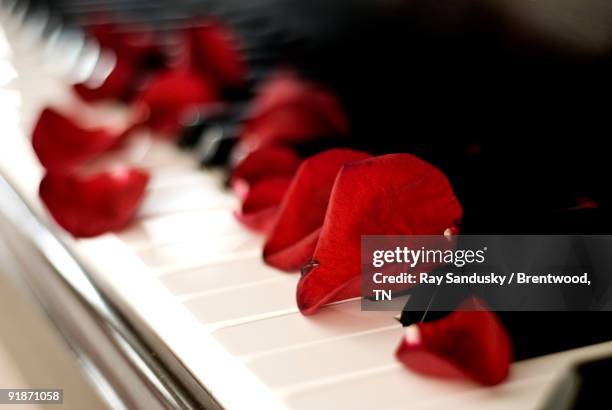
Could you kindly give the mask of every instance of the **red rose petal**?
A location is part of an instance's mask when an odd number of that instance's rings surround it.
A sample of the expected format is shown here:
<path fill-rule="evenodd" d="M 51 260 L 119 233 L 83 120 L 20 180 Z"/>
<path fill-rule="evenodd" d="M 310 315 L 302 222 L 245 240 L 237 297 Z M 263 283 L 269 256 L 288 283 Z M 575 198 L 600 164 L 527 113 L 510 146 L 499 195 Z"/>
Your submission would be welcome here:
<path fill-rule="evenodd" d="M 294 174 L 302 160 L 293 149 L 286 147 L 274 146 L 272 147 L 262 147 L 251 152 L 232 170 L 232 185 L 238 184 L 247 186 L 252 185 L 264 179 L 275 176 L 290 176 Z"/>
<path fill-rule="evenodd" d="M 84 101 L 91 102 L 110 99 L 129 100 L 134 90 L 134 82 L 137 71 L 134 61 L 131 57 L 118 56 L 115 64 L 111 71 L 102 82 L 94 87 L 87 83 L 83 83 L 75 84 L 73 88 L 77 95 L 79 95 Z"/>
<path fill-rule="evenodd" d="M 321 86 L 310 83 L 301 79 L 291 72 L 283 72 L 274 76 L 263 85 L 252 105 L 250 114 L 251 118 L 246 125 L 245 138 L 254 138 L 262 144 L 268 144 L 288 142 L 299 142 L 327 135 L 345 135 L 348 131 L 348 121 L 336 96 L 330 91 Z"/>
<path fill-rule="evenodd" d="M 337 175 L 344 164 L 369 158 L 369 154 L 348 149 L 331 149 L 311 157 L 304 161 L 295 175 L 281 205 L 278 218 L 265 244 L 263 253 L 265 262 L 279 269 L 287 271 L 294 271 L 298 270 L 311 259 L 318 239 L 318 235 L 324 220 L 333 185 Z"/>
<path fill-rule="evenodd" d="M 174 70 L 168 70 L 158 74 L 152 78 L 150 83 L 137 99 L 137 103 L 149 110 L 147 123 L 152 130 L 161 133 L 174 134 L 180 127 L 183 116 L 200 105 L 211 103 L 217 100 L 216 90 L 211 81 L 205 77 L 188 71 Z"/>
<path fill-rule="evenodd" d="M 155 64 L 164 60 L 163 52 L 153 32 L 146 28 L 133 25 L 126 27 L 121 27 L 113 23 L 91 23 L 88 30 L 96 39 L 102 48 L 113 53 L 116 59 L 113 69 L 100 85 L 93 86 L 87 82 L 74 85 L 74 91 L 84 100 L 90 102 L 109 99 L 117 99 L 125 101 L 129 101 L 133 96 L 144 75 L 143 71 L 145 71 L 151 63 Z"/>
<path fill-rule="evenodd" d="M 190 46 L 191 62 L 195 70 L 212 76 L 220 83 L 225 86 L 232 87 L 239 87 L 245 85 L 247 74 L 247 68 L 245 59 L 240 52 L 237 40 L 230 28 L 216 21 L 210 20 L 188 30 L 188 35 Z"/>
<path fill-rule="evenodd" d="M 344 114 L 340 102 L 333 92 L 320 85 L 302 79 L 295 73 L 291 71 L 281 71 L 270 77 L 262 86 L 257 97 L 252 106 L 252 116 L 257 117 L 271 112 L 288 105 L 302 105 L 314 111 L 318 111 L 329 118 L 329 122 L 334 125 L 337 130 L 342 133 L 348 132 L 348 120 Z"/>
<path fill-rule="evenodd" d="M 32 139 L 33 148 L 43 166 L 50 171 L 64 171 L 76 168 L 95 156 L 108 150 L 114 146 L 120 138 L 120 134 L 114 134 L 100 128 L 94 129 L 83 129 L 64 116 L 52 109 L 46 108 L 42 112 L 33 132 Z"/>
<path fill-rule="evenodd" d="M 236 213 L 237 219 L 246 226 L 254 230 L 261 232 L 265 232 L 269 230 L 276 218 L 279 206 L 285 193 L 291 182 L 291 177 L 281 177 L 270 178 L 260 181 L 252 186 L 245 198 L 240 211 Z"/>
<path fill-rule="evenodd" d="M 146 172 L 135 169 L 124 169 L 119 171 L 108 172 L 87 176 L 48 173 L 40 183 L 39 195 L 53 217 L 59 225 L 76 237 L 90 237 L 121 229 L 128 223 L 135 213 L 143 198 L 149 177 Z"/>
<path fill-rule="evenodd" d="M 297 290 L 297 303 L 303 314 L 313 314 L 324 304 L 360 295 L 360 235 L 441 235 L 449 228 L 456 226 L 462 215 L 462 210 L 445 175 L 431 165 L 410 154 L 392 154 L 351 163 L 343 167 L 336 179 L 325 219 L 313 257 L 313 262 L 305 268 Z"/>
<path fill-rule="evenodd" d="M 148 28 L 131 24 L 129 27 L 121 27 L 114 23 L 103 22 L 89 25 L 89 31 L 96 39 L 101 47 L 110 49 L 122 56 L 128 57 L 134 61 L 142 62 L 144 59 L 159 57 L 162 53 L 161 47 L 153 31 Z"/>
<path fill-rule="evenodd" d="M 263 146 L 273 144 L 289 144 L 302 142 L 318 138 L 336 134 L 337 133 L 327 119 L 316 112 L 299 105 L 287 105 L 287 106 L 279 108 L 250 122 L 247 127 L 248 133 L 256 138 L 259 145 Z"/>
<path fill-rule="evenodd" d="M 508 377 L 512 354 L 511 342 L 505 330 L 494 313 L 488 311 L 482 303 L 475 299 L 470 299 L 457 311 L 442 319 L 413 325 L 408 328 L 396 352 L 397 358 L 409 368 L 419 373 L 431 376 L 449 378 L 468 377 L 484 385 L 493 385 L 501 383 Z"/>

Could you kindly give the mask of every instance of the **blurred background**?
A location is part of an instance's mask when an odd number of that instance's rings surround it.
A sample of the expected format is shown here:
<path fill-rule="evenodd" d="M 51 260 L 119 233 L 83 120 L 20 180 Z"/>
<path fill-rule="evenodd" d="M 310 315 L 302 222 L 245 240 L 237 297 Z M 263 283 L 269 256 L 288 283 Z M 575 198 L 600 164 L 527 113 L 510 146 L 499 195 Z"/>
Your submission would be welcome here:
<path fill-rule="evenodd" d="M 231 107 L 224 120 L 226 134 L 237 134 L 251 98 L 257 93 L 258 85 L 279 68 L 288 67 L 327 87 L 339 97 L 350 123 L 349 139 L 321 138 L 296 146 L 305 155 L 336 145 L 346 145 L 374 153 L 411 152 L 434 164 L 447 174 L 466 212 L 463 227 L 465 233 L 554 232 L 610 232 L 609 197 L 601 178 L 606 174 L 608 121 L 606 102 L 611 90 L 609 77 L 612 48 L 612 7 L 606 0 L 525 2 L 477 0 L 449 0 L 434 2 L 413 0 L 305 1 L 294 0 L 222 1 L 143 1 L 95 0 L 36 1 L 6 0 L 3 7 L 40 32 L 42 40 L 69 39 L 91 51 L 73 81 L 99 81 L 113 69 L 112 35 L 135 34 L 132 41 L 148 42 L 162 48 L 146 63 L 152 66 L 170 64 L 180 51 L 185 30 L 216 20 L 228 28 L 246 65 L 246 84 L 224 88 L 224 99 Z M 195 145 L 203 133 L 200 127 L 192 138 L 185 145 Z"/>

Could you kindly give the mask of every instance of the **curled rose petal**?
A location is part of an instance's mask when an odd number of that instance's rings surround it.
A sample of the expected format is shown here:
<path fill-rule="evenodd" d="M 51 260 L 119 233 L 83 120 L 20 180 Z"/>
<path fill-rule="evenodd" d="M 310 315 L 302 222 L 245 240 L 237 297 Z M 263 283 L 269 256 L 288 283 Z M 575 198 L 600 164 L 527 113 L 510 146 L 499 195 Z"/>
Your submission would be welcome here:
<path fill-rule="evenodd" d="M 184 115 L 198 106 L 211 103 L 217 101 L 217 92 L 211 81 L 204 76 L 187 71 L 176 69 L 161 72 L 153 77 L 148 85 L 137 98 L 138 105 L 148 111 L 149 115 L 146 121 L 147 125 L 156 132 L 167 134 L 173 134 L 179 129 Z"/>
<path fill-rule="evenodd" d="M 291 177 L 287 177 L 279 176 L 265 179 L 252 186 L 245 198 L 242 204 L 240 211 L 236 213 L 237 219 L 246 226 L 256 231 L 263 232 L 268 231 L 275 220 L 278 210 L 279 205 L 291 181 Z"/>
<path fill-rule="evenodd" d="M 248 187 L 264 179 L 275 176 L 292 176 L 299 166 L 301 159 L 294 150 L 288 147 L 274 146 L 269 147 L 262 147 L 251 152 L 233 169 L 231 179 L 232 186 Z M 241 192 L 241 187 L 236 189 Z"/>
<path fill-rule="evenodd" d="M 122 135 L 112 133 L 102 128 L 90 129 L 82 128 L 63 115 L 52 109 L 46 108 L 41 113 L 32 135 L 32 142 L 33 148 L 43 166 L 50 171 L 65 171 L 73 169 L 116 145 Z"/>
<path fill-rule="evenodd" d="M 230 87 L 239 87 L 245 85 L 247 74 L 246 60 L 240 52 L 240 50 L 237 39 L 233 32 L 226 26 L 217 21 L 208 20 L 200 24 L 189 29 L 187 33 L 190 48 L 189 52 L 192 66 L 195 70 L 211 76 L 217 80 L 220 84 Z"/>
<path fill-rule="evenodd" d="M 39 194 L 50 213 L 59 225 L 76 237 L 90 237 L 121 229 L 128 223 L 135 213 L 143 198 L 149 177 L 146 172 L 136 169 L 123 169 L 115 171 L 85 176 L 74 174 L 67 174 L 47 173 L 40 184 Z"/>
<path fill-rule="evenodd" d="M 297 303 L 303 314 L 314 314 L 321 306 L 334 301 L 360 296 L 360 235 L 441 235 L 448 229 L 455 229 L 462 215 L 462 209 L 447 179 L 443 173 L 428 163 L 410 154 L 390 154 L 347 164 L 343 167 L 335 181 L 328 208 L 311 263 L 305 267 L 297 289 Z"/>
<path fill-rule="evenodd" d="M 334 182 L 338 173 L 344 164 L 369 158 L 369 154 L 348 149 L 331 149 L 313 156 L 304 161 L 298 170 L 281 204 L 278 217 L 265 244 L 263 252 L 265 262 L 284 271 L 297 271 L 311 259 L 317 242 L 320 229 L 323 224 Z"/>
<path fill-rule="evenodd" d="M 255 139 L 258 144 L 290 143 L 301 142 L 329 135 L 345 135 L 348 131 L 348 121 L 336 96 L 330 91 L 321 86 L 308 82 L 289 72 L 282 72 L 272 77 L 262 86 L 257 97 L 252 104 L 249 121 L 247 121 L 244 138 Z"/>
<path fill-rule="evenodd" d="M 464 303 L 460 309 L 441 319 L 416 324 L 409 326 L 396 351 L 396 357 L 409 368 L 419 373 L 431 376 L 449 378 L 468 377 L 484 385 L 497 385 L 508 377 L 510 364 L 512 360 L 512 349 L 509 337 L 495 314 L 487 310 L 483 303 L 473 298 Z"/>

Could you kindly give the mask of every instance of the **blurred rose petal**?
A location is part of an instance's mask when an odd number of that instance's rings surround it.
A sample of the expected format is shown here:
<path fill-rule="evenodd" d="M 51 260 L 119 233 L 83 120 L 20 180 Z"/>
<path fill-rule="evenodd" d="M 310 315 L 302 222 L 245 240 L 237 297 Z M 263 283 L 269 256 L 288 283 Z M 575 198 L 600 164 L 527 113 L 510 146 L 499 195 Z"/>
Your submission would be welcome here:
<path fill-rule="evenodd" d="M 40 184 L 39 195 L 50 213 L 59 225 L 76 237 L 90 237 L 119 230 L 126 226 L 137 210 L 143 198 L 149 177 L 146 172 L 136 169 L 123 169 L 91 175 L 86 175 L 47 173 Z"/>
<path fill-rule="evenodd" d="M 321 86 L 301 79 L 296 75 L 290 72 L 282 72 L 271 77 L 261 88 L 257 97 L 252 103 L 250 115 L 243 138 L 256 140 L 253 145 L 259 145 L 283 143 L 296 143 L 331 135 L 345 135 L 348 131 L 348 121 L 336 96 L 330 91 Z"/>
<path fill-rule="evenodd" d="M 188 30 L 187 35 L 190 46 L 189 52 L 192 66 L 197 71 L 213 77 L 220 85 L 228 87 L 242 87 L 246 81 L 247 71 L 246 60 L 240 51 L 237 39 L 231 29 L 217 21 L 208 20 Z"/>
<path fill-rule="evenodd" d="M 94 86 L 86 82 L 84 83 L 75 84 L 73 88 L 76 93 L 85 101 L 90 102 L 105 100 L 118 100 L 125 101 L 129 100 L 135 88 L 135 77 L 139 71 L 131 57 L 117 56 L 116 62 L 109 74 L 105 77 L 101 83 Z"/>
<path fill-rule="evenodd" d="M 199 106 L 209 104 L 217 101 L 217 91 L 212 82 L 204 76 L 192 72 L 176 69 L 161 72 L 153 77 L 150 82 L 137 98 L 137 105 L 148 112 L 147 125 L 154 131 L 158 133 L 174 135 L 180 128 L 185 115 Z"/>
<path fill-rule="evenodd" d="M 258 232 L 267 232 L 275 221 L 281 201 L 291 182 L 291 177 L 285 177 L 281 176 L 268 178 L 258 182 L 250 188 L 242 204 L 240 211 L 236 213 L 237 219 L 246 226 Z"/>
<path fill-rule="evenodd" d="M 267 178 L 275 176 L 292 176 L 300 165 L 301 159 L 293 149 L 286 147 L 275 146 L 273 147 L 264 147 L 251 152 L 233 169 L 231 177 L 232 186 L 238 185 L 247 187 Z"/>
<path fill-rule="evenodd" d="M 68 171 L 79 166 L 116 145 L 121 138 L 120 134 L 113 133 L 101 128 L 89 129 L 84 129 L 65 116 L 50 108 L 46 108 L 42 112 L 35 127 L 32 137 L 33 148 L 43 166 L 50 171 Z"/>
<path fill-rule="evenodd" d="M 126 26 L 121 26 L 115 23 L 105 22 L 101 23 L 95 23 L 88 26 L 89 31 L 96 39 L 101 47 L 113 50 L 117 54 L 128 57 L 134 61 L 141 63 L 151 59 L 162 58 L 163 52 L 154 32 L 146 27 L 133 24 Z"/>

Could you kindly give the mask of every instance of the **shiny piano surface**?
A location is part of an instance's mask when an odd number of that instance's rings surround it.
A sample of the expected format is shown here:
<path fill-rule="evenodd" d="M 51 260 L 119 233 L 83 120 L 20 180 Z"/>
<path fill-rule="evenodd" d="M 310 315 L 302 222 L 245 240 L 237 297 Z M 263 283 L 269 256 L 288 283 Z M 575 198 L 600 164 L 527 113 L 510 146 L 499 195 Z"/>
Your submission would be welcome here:
<path fill-rule="evenodd" d="M 160 141 L 149 147 L 139 163 L 154 172 L 149 194 L 139 216 L 125 232 L 77 241 L 55 227 L 42 207 L 36 193 L 42 172 L 28 141 L 33 123 L 43 106 L 70 104 L 69 82 L 87 75 L 95 63 L 85 45 L 77 55 L 73 44 L 83 40 L 79 35 L 43 42 L 34 22 L 23 26 L 18 17 L 2 9 L 0 23 L 0 110 L 2 133 L 0 151 L 2 236 L 7 238 L 24 265 L 35 262 L 37 254 L 50 269 L 44 270 L 34 263 L 30 268 L 30 283 L 55 322 L 66 331 L 76 352 L 80 352 L 106 393 L 114 392 L 110 407 L 142 408 L 319 409 L 329 408 L 426 409 L 435 408 L 506 409 L 539 408 L 567 367 L 576 360 L 612 354 L 612 341 L 514 363 L 510 381 L 493 388 L 426 378 L 407 371 L 392 355 L 403 331 L 390 312 L 361 312 L 359 301 L 351 300 L 330 306 L 314 317 L 301 316 L 293 299 L 297 276 L 278 272 L 262 264 L 259 252 L 262 238 L 241 228 L 231 215 L 237 204 L 233 196 L 223 190 L 222 175 L 200 169 L 194 157 Z M 69 311 L 57 300 L 75 298 L 79 307 Z M 113 355 L 95 345 L 109 342 Z"/>

